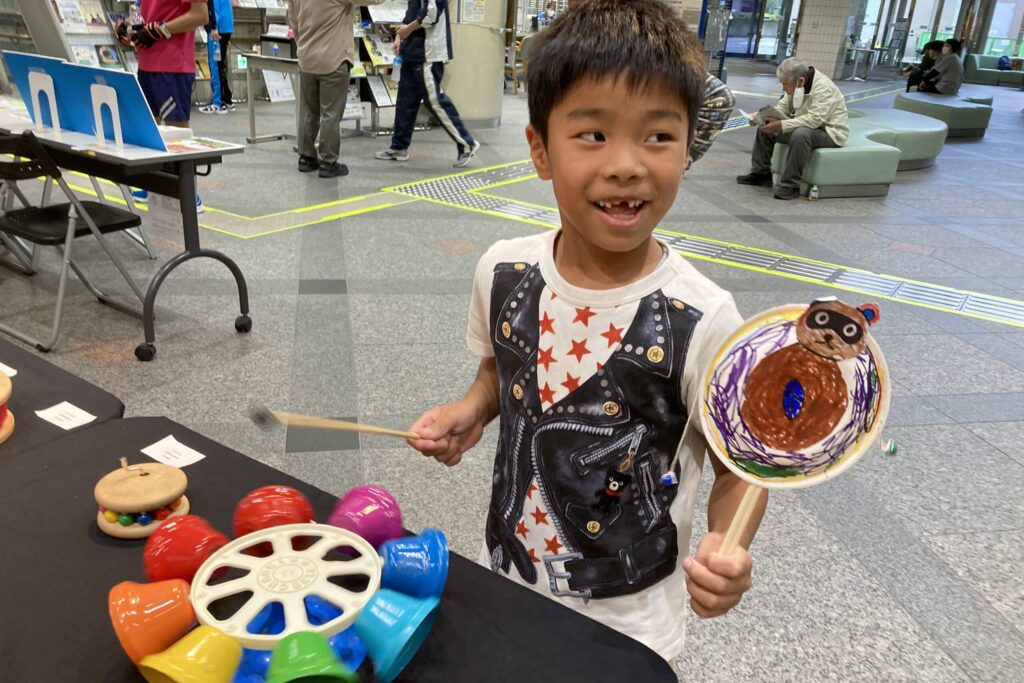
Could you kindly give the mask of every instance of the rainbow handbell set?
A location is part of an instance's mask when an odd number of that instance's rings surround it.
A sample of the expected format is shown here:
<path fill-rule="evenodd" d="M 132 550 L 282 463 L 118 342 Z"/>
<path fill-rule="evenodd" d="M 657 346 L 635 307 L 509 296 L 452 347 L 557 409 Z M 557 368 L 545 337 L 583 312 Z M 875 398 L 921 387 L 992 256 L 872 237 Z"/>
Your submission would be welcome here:
<path fill-rule="evenodd" d="M 449 552 L 445 535 L 439 529 L 426 529 L 418 536 L 405 536 L 400 509 L 392 495 L 379 486 L 363 485 L 340 497 L 327 524 L 281 522 L 290 519 L 308 519 L 309 501 L 294 488 L 275 497 L 275 515 L 253 515 L 253 496 L 244 498 L 247 517 L 265 525 L 214 549 L 189 547 L 218 532 L 206 520 L 196 519 L 209 529 L 203 537 L 173 533 L 163 542 L 176 547 L 162 549 L 175 555 L 209 555 L 201 566 L 184 576 L 143 584 L 125 581 L 111 589 L 108 601 L 110 617 L 122 648 L 150 683 L 289 683 L 306 679 L 359 683 L 362 671 L 372 664 L 373 679 L 385 683 L 393 681 L 416 655 L 437 619 L 448 574 Z M 279 506 L 296 505 L 293 515 Z M 239 605 L 230 614 L 227 604 Z"/>

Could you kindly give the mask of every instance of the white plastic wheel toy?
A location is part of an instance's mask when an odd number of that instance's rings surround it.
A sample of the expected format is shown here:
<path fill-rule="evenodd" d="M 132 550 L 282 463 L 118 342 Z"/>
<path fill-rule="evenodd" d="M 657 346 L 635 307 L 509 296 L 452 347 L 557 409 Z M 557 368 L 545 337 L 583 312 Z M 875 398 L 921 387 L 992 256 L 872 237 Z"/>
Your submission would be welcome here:
<path fill-rule="evenodd" d="M 382 561 L 372 546 L 356 534 L 334 526 L 309 523 L 280 526 L 254 532 L 231 542 L 214 553 L 198 570 L 191 585 L 190 598 L 199 623 L 217 628 L 238 640 L 244 647 L 265 650 L 274 648 L 281 639 L 300 631 L 310 631 L 329 637 L 349 627 L 380 586 Z M 328 604 L 328 612 L 341 614 L 317 625 L 307 611 L 307 598 Z M 271 609 L 277 610 L 279 621 L 283 610 L 283 631 L 270 633 L 257 622 L 266 621 Z M 330 580 L 339 579 L 355 586 L 346 588 Z"/>

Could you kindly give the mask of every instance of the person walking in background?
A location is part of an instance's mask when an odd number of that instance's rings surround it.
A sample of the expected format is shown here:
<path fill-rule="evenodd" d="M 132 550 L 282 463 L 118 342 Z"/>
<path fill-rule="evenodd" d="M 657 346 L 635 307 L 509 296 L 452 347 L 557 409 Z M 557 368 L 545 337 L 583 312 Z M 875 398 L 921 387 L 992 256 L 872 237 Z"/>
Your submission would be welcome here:
<path fill-rule="evenodd" d="M 919 92 L 927 92 L 940 94 L 953 95 L 958 93 L 963 80 L 963 67 L 959 55 L 961 44 L 959 40 L 951 38 L 944 41 L 941 52 L 932 69 L 922 75 L 922 79 L 919 85 Z"/>
<path fill-rule="evenodd" d="M 230 63 L 228 57 L 228 51 L 233 29 L 233 11 L 232 0 L 209 0 L 209 22 L 206 27 L 208 38 L 208 50 L 212 95 L 211 104 L 199 108 L 200 112 L 206 114 L 226 114 L 235 109 L 230 83 Z"/>
<path fill-rule="evenodd" d="M 453 58 L 447 0 L 409 0 L 406 14 L 397 32 L 394 44 L 395 55 L 401 57 L 399 89 L 396 107 L 394 131 L 390 147 L 374 155 L 378 160 L 407 161 L 417 114 L 421 103 L 425 103 L 457 146 L 457 157 L 453 167 L 460 168 L 468 165 L 480 147 L 463 123 L 454 104 L 441 88 L 445 63 Z"/>
<path fill-rule="evenodd" d="M 170 126 L 189 128 L 193 84 L 195 79 L 195 29 L 205 25 L 208 20 L 207 0 L 142 0 L 139 4 L 140 23 L 120 22 L 115 29 L 120 43 L 126 47 L 133 46 L 137 52 L 139 68 L 137 77 L 147 102 L 157 121 Z M 148 191 L 138 190 L 132 193 L 135 200 L 144 203 L 148 201 Z M 203 212 L 202 200 L 196 195 L 197 212 Z"/>
<path fill-rule="evenodd" d="M 298 170 L 303 173 L 318 170 L 319 177 L 326 178 L 345 176 L 350 172 L 347 166 L 339 162 L 341 136 L 340 124 L 348 93 L 350 68 L 355 62 L 353 23 L 356 7 L 381 4 L 384 0 L 291 0 L 288 11 L 288 22 L 293 31 L 297 45 L 301 96 L 298 146 L 299 150 Z M 316 142 L 318 134 L 320 138 L 318 149 Z"/>

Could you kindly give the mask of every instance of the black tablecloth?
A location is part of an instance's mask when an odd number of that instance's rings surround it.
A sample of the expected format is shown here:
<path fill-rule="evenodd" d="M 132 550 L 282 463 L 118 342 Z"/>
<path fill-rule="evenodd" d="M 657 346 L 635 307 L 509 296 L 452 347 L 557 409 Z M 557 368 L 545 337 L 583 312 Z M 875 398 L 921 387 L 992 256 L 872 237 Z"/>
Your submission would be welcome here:
<path fill-rule="evenodd" d="M 145 581 L 142 562 L 143 541 L 119 541 L 103 535 L 96 526 L 93 485 L 125 456 L 132 462 L 147 458 L 138 451 L 168 435 L 208 456 L 187 468 L 192 509 L 229 536 L 234 506 L 250 489 L 269 484 L 291 485 L 309 496 L 321 521 L 326 519 L 334 504 L 334 497 L 201 436 L 165 418 L 135 418 L 101 423 L 21 454 L 8 463 L 0 480 L 2 563 L 0 583 L 0 679 L 12 681 L 142 681 L 116 640 L 106 611 L 109 588 L 122 580 Z M 454 553 L 440 615 L 425 645 L 398 680 L 410 682 L 597 681 L 668 682 L 676 679 L 665 661 L 641 644 L 509 581 Z"/>
<path fill-rule="evenodd" d="M 24 350 L 0 338 L 0 362 L 16 370 L 17 374 L 11 378 L 13 387 L 8 406 L 16 421 L 14 434 L 0 446 L 0 468 L 6 460 L 23 451 L 67 435 L 67 431 L 40 418 L 34 413 L 66 401 L 95 416 L 96 420 L 78 429 L 120 417 L 124 414 L 125 406 L 117 397 L 94 385 L 51 364 L 35 353 Z"/>

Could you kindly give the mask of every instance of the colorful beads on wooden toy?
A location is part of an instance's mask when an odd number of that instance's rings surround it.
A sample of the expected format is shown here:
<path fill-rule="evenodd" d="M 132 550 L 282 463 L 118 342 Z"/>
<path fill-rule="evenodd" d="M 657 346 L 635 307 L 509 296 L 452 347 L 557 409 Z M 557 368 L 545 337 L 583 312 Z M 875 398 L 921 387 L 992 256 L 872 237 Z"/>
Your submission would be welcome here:
<path fill-rule="evenodd" d="M 135 518 L 132 514 L 122 513 L 117 519 L 118 523 L 125 527 L 130 526 L 135 523 Z"/>
<path fill-rule="evenodd" d="M 107 522 L 113 523 L 117 522 L 119 517 L 119 513 L 111 510 L 106 510 L 102 513 Z"/>

